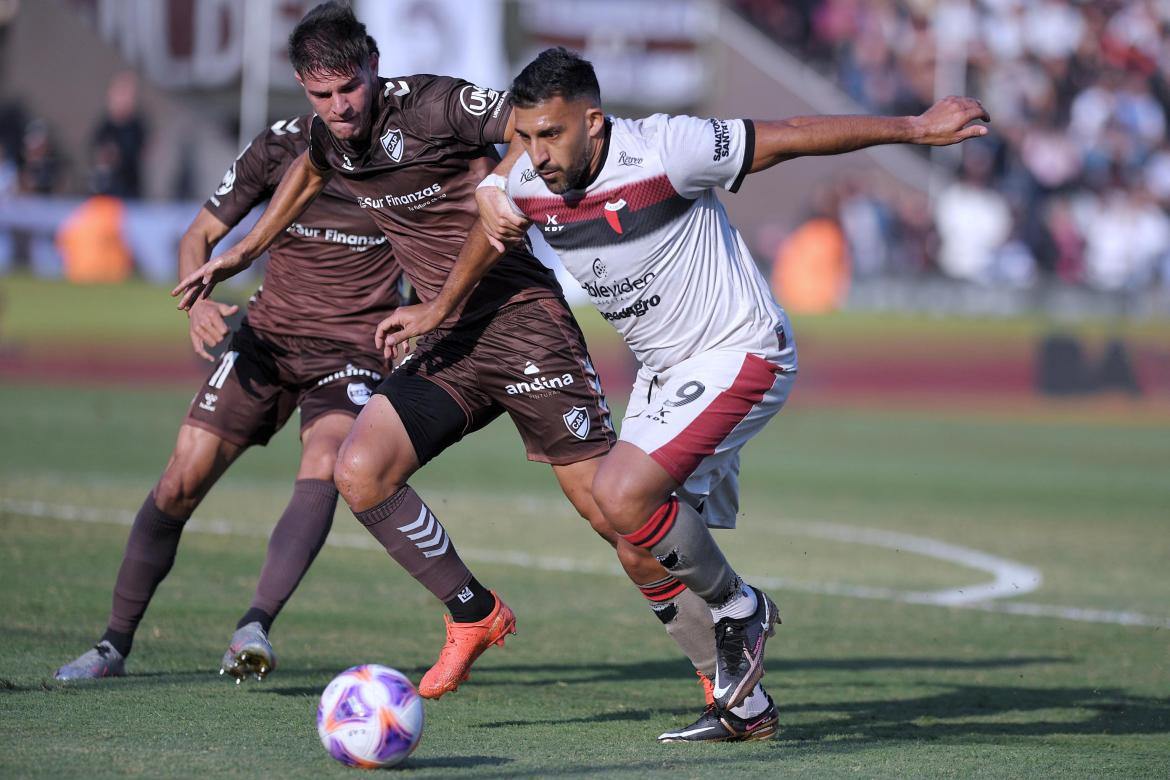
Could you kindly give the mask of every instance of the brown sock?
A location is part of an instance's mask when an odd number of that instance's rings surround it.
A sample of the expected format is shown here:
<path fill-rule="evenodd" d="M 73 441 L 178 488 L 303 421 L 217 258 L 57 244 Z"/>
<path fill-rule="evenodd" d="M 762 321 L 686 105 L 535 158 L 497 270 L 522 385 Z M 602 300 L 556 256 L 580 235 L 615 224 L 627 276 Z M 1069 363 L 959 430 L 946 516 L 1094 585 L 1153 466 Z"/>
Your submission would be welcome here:
<path fill-rule="evenodd" d="M 128 637 L 125 651 L 118 650 L 127 656 L 129 645 L 158 584 L 164 579 L 172 567 L 186 518 L 175 518 L 157 509 L 152 492 L 146 499 L 137 514 L 131 529 L 114 588 L 112 608 L 108 626 L 116 635 Z"/>
<path fill-rule="evenodd" d="M 408 486 L 403 486 L 399 491 L 371 509 L 353 512 L 358 519 L 406 571 L 443 602 L 449 601 L 468 585 L 473 576 L 457 553 L 443 526 L 415 492 Z"/>
<path fill-rule="evenodd" d="M 338 492 L 332 481 L 310 479 L 296 480 L 292 498 L 270 536 L 266 557 L 250 607 L 266 613 L 269 624 L 278 614 L 297 587 L 325 542 L 331 528 Z M 266 632 L 270 625 L 264 625 Z"/>

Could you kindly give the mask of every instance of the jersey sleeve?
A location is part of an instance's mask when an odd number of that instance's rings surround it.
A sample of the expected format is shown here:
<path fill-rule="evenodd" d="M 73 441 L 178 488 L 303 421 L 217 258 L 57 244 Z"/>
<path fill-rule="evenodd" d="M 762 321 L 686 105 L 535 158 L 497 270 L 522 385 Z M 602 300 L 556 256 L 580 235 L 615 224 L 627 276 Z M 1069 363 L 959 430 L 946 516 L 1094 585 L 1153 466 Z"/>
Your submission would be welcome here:
<path fill-rule="evenodd" d="M 459 78 L 435 76 L 421 86 L 415 104 L 425 113 L 426 123 L 432 137 L 452 139 L 474 146 L 505 143 L 504 134 L 512 108 L 507 93 L 479 86 Z"/>
<path fill-rule="evenodd" d="M 718 186 L 735 193 L 750 169 L 754 153 L 754 126 L 750 119 L 703 119 L 687 116 L 667 117 L 660 134 L 661 158 L 668 177 L 677 192 L 685 197 L 697 197 L 705 190 Z"/>
<path fill-rule="evenodd" d="M 266 129 L 244 148 L 225 173 L 219 185 L 203 206 L 226 225 L 234 226 L 258 204 L 269 198 L 275 188 L 272 175 L 278 165 L 270 145 L 271 129 Z"/>
<path fill-rule="evenodd" d="M 328 160 L 327 150 L 331 141 L 331 135 L 324 121 L 318 116 L 314 114 L 309 129 L 309 137 L 308 156 L 310 164 L 319 171 L 328 171 L 332 167 Z"/>

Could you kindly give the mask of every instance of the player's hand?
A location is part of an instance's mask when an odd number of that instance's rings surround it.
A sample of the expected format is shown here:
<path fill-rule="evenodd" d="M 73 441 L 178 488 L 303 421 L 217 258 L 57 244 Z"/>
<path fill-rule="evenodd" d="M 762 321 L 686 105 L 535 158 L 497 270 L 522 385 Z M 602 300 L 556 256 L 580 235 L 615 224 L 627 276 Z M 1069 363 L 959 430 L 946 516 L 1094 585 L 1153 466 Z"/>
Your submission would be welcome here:
<path fill-rule="evenodd" d="M 926 111 L 914 119 L 917 131 L 915 142 L 919 144 L 939 146 L 954 144 L 970 138 L 985 136 L 990 130 L 983 124 L 970 124 L 977 120 L 990 122 L 990 115 L 978 100 L 968 97 L 949 96 L 938 101 Z"/>
<path fill-rule="evenodd" d="M 215 358 L 206 350 L 217 345 L 226 337 L 230 330 L 223 318 L 236 313 L 240 308 L 236 305 L 225 304 L 206 299 L 195 300 L 188 310 L 190 337 L 195 353 L 207 360 L 214 362 Z"/>
<path fill-rule="evenodd" d="M 171 292 L 172 297 L 182 296 L 178 305 L 179 310 L 190 310 L 195 301 L 207 298 L 216 284 L 236 274 L 250 265 L 252 261 L 246 260 L 241 250 L 234 248 L 224 254 L 214 258 L 181 280 Z"/>
<path fill-rule="evenodd" d="M 439 315 L 432 302 L 410 306 L 400 307 L 378 324 L 375 333 L 375 346 L 382 351 L 385 358 L 392 361 L 396 361 L 400 353 L 405 354 L 409 351 L 404 345 L 411 339 L 431 331 L 441 323 L 443 318 Z"/>
<path fill-rule="evenodd" d="M 523 239 L 530 223 L 522 216 L 517 214 L 505 192 L 494 186 L 482 186 L 476 190 L 476 199 L 479 210 L 481 224 L 492 247 L 499 252 L 504 252 L 506 247 L 517 243 Z"/>

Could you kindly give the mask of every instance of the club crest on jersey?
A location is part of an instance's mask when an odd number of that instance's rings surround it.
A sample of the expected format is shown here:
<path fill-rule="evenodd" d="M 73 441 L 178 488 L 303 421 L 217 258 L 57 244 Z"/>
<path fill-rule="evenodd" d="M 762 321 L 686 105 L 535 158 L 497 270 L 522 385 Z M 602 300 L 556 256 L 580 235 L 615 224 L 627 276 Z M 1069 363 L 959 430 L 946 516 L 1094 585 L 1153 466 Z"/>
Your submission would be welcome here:
<path fill-rule="evenodd" d="M 400 162 L 403 156 L 404 142 L 402 130 L 395 128 L 393 129 L 388 129 L 386 133 L 381 136 L 380 140 L 383 148 L 389 158 L 395 162 Z"/>
<path fill-rule="evenodd" d="M 562 417 L 568 430 L 579 439 L 585 440 L 589 433 L 590 429 L 590 420 L 589 416 L 584 408 L 575 406 L 563 414 Z"/>
<path fill-rule="evenodd" d="M 626 207 L 627 203 L 623 198 L 615 202 L 606 202 L 604 205 L 604 215 L 607 223 L 619 235 L 623 233 L 623 230 L 619 215 L 620 210 Z"/>
<path fill-rule="evenodd" d="M 370 387 L 363 382 L 354 382 L 347 385 L 347 393 L 350 400 L 355 406 L 363 406 L 367 404 L 372 394 Z"/>

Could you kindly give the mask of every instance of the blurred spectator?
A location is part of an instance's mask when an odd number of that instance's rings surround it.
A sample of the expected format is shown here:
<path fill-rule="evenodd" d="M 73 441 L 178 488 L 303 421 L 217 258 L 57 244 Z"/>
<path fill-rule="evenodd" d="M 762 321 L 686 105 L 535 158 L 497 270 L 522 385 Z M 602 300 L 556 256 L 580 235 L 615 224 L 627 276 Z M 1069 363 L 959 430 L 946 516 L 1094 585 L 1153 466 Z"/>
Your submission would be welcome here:
<path fill-rule="evenodd" d="M 94 130 L 92 140 L 92 161 L 91 190 L 95 193 L 130 199 L 141 198 L 141 158 L 147 135 L 147 127 L 138 107 L 138 84 L 136 75 L 131 71 L 124 71 L 113 78 L 107 90 L 106 110 Z"/>
<path fill-rule="evenodd" d="M 17 193 L 19 184 L 19 170 L 15 160 L 10 158 L 6 149 L 0 144 L 0 201 L 9 198 Z"/>
<path fill-rule="evenodd" d="M 27 124 L 23 137 L 19 177 L 20 189 L 23 193 L 38 194 L 50 194 L 57 190 L 60 173 L 60 159 L 46 123 L 42 120 L 34 119 Z"/>
<path fill-rule="evenodd" d="M 993 119 L 994 134 L 980 144 L 984 152 L 965 151 L 955 182 L 943 190 L 931 208 L 911 205 L 922 196 L 857 180 L 843 186 L 837 217 L 848 242 L 857 275 L 932 270 L 936 227 L 938 268 L 949 275 L 984 283 L 1027 286 L 1039 277 L 1116 292 L 1156 283 L 1170 284 L 1170 144 L 1170 2 L 1164 0 L 971 0 L 947 5 L 943 0 L 730 0 L 741 13 L 836 82 L 867 111 L 888 114 L 916 114 L 933 100 L 936 53 L 966 44 L 966 92 L 982 99 Z M 881 250 L 872 245 L 878 234 L 884 243 Z"/>
<path fill-rule="evenodd" d="M 772 280 L 773 294 L 788 311 L 795 314 L 823 313 L 835 310 L 844 302 L 849 286 L 849 256 L 844 236 L 837 222 L 824 216 L 809 219 L 788 237 L 779 247 L 773 267 Z"/>
<path fill-rule="evenodd" d="M 965 152 L 960 176 L 940 193 L 934 205 L 934 214 L 940 236 L 939 267 L 950 276 L 982 283 L 995 282 L 994 258 L 1012 233 L 1011 210 L 1005 196 L 987 186 L 991 175 L 991 156 L 986 147 L 973 141 Z"/>
<path fill-rule="evenodd" d="M 56 236 L 56 243 L 63 259 L 66 280 L 76 283 L 111 283 L 123 281 L 130 275 L 133 267 L 131 253 L 124 239 L 125 205 L 121 199 L 105 195 L 99 195 L 86 199 L 63 223 Z"/>
<path fill-rule="evenodd" d="M 1085 193 L 1074 206 L 1074 214 L 1086 239 L 1085 258 L 1085 277 L 1087 282 L 1101 289 L 1115 291 L 1132 290 L 1151 283 L 1170 246 L 1170 220 L 1143 189 L 1129 191 L 1113 189 L 1100 196 Z"/>

